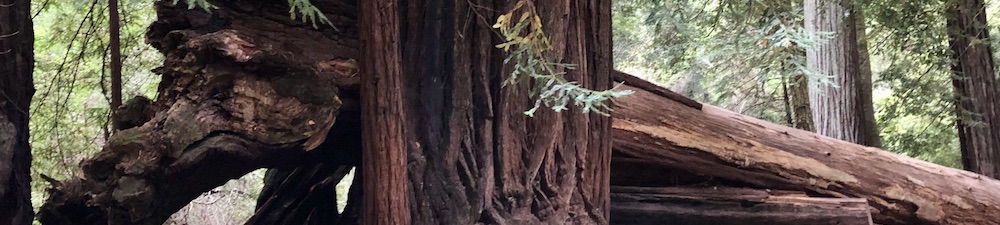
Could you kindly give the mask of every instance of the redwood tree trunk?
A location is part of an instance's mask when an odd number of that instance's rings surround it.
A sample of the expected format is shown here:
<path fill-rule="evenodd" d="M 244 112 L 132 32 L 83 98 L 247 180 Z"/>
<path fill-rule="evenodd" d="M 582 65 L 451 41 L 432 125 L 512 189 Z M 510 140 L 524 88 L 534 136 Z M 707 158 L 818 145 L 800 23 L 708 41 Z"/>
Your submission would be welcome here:
<path fill-rule="evenodd" d="M 501 41 L 490 27 L 500 13 L 504 13 L 517 1 L 485 0 L 401 0 L 405 24 L 403 28 L 404 96 L 407 142 L 409 149 L 410 208 L 414 224 L 607 224 L 609 208 L 610 118 L 591 113 L 583 114 L 578 107 L 561 113 L 546 109 L 537 111 L 533 119 L 522 113 L 532 107 L 533 100 L 528 97 L 528 82 L 505 87 L 501 84 L 513 67 L 502 62 L 507 55 L 493 46 Z M 610 0 L 536 0 L 556 61 L 577 64 L 577 69 L 569 71 L 568 78 L 592 89 L 610 88 L 612 64 L 611 57 Z"/>
<path fill-rule="evenodd" d="M 29 136 L 28 124 L 29 120 L 29 108 L 32 96 L 34 92 L 32 74 L 34 64 L 33 55 L 33 33 L 29 0 L 0 0 L 0 224 L 26 225 L 31 224 L 33 217 L 32 207 L 30 199 L 30 176 L 31 152 L 28 140 Z"/>
<path fill-rule="evenodd" d="M 362 174 L 369 179 L 363 179 L 363 188 L 367 194 L 363 195 L 361 225 L 402 225 L 409 224 L 410 218 L 406 194 L 408 180 L 406 179 L 407 163 L 406 139 L 404 135 L 404 116 L 402 84 L 403 76 L 401 60 L 398 7 L 397 0 L 367 0 L 359 2 L 360 36 L 362 44 L 360 61 L 361 83 L 361 94 L 363 127 Z"/>
<path fill-rule="evenodd" d="M 995 178 L 1000 177 L 1000 99 L 997 88 L 992 51 L 988 41 L 989 37 L 986 19 L 984 2 L 980 0 L 952 1 L 949 7 L 949 40 L 954 60 L 952 68 L 954 74 L 953 85 L 956 97 L 957 115 L 957 124 L 964 168 L 971 171 Z"/>
<path fill-rule="evenodd" d="M 873 84 L 869 49 L 868 48 L 868 41 L 866 29 L 865 15 L 862 5 L 855 3 L 852 12 L 854 16 L 852 23 L 855 25 L 856 37 L 858 48 L 859 68 L 860 72 L 856 84 L 858 88 L 858 96 L 860 107 L 861 125 L 860 129 L 864 138 L 865 142 L 861 144 L 873 147 L 882 147 L 882 142 L 880 132 L 876 122 L 873 100 Z"/>
<path fill-rule="evenodd" d="M 870 104 L 870 100 L 866 101 L 862 98 L 871 98 L 870 89 L 862 87 L 864 76 L 861 66 L 862 60 L 859 56 L 859 48 L 857 22 L 857 16 L 854 12 L 852 0 L 829 1 L 825 0 L 806 0 L 804 4 L 805 12 L 805 26 L 808 31 L 815 32 L 834 32 L 834 36 L 828 43 L 817 48 L 807 49 L 807 67 L 820 75 L 829 76 L 831 84 L 820 84 L 814 89 L 810 89 L 810 103 L 816 132 L 823 135 L 855 143 L 871 146 L 878 144 L 877 136 L 873 137 L 869 135 L 874 132 L 874 115 L 866 116 L 865 113 L 874 113 L 865 110 L 865 104 Z"/>

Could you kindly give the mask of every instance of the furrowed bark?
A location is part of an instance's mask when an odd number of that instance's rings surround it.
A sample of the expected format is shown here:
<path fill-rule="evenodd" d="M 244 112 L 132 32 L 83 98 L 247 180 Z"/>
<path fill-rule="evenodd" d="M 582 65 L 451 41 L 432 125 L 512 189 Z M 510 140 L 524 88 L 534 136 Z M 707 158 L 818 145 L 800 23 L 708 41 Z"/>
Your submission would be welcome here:
<path fill-rule="evenodd" d="M 965 169 L 971 171 L 995 178 L 1000 178 L 1000 94 L 998 90 L 993 51 L 989 43 L 982 40 L 990 40 L 985 11 L 985 2 L 981 0 L 947 2 L 949 44 L 952 51 L 953 86 L 955 94 L 955 103 L 957 115 L 957 126 L 962 155 L 962 162 Z"/>
<path fill-rule="evenodd" d="M 522 114 L 534 105 L 528 94 L 529 82 L 503 86 L 503 81 L 511 73 L 512 65 L 502 65 L 508 54 L 494 48 L 501 41 L 491 27 L 498 15 L 510 9 L 517 1 L 475 0 L 403 0 L 403 60 L 406 73 L 404 106 L 406 110 L 411 213 L 414 224 L 607 224 L 609 202 L 610 118 L 593 113 L 583 114 L 576 106 L 562 113 L 540 108 L 533 119 Z M 611 88 L 610 0 L 546 0 L 535 1 L 552 45 L 553 61 L 577 64 L 577 69 L 568 71 L 567 78 L 587 88 L 601 90 Z"/>
<path fill-rule="evenodd" d="M 612 187 L 612 217 L 611 224 L 634 225 L 673 224 L 700 225 L 736 225 L 749 224 L 794 225 L 808 224 L 813 225 L 872 225 L 872 219 L 865 199 L 857 198 L 820 198 L 808 197 L 802 194 L 774 193 L 770 191 L 753 189 L 700 187 L 696 188 L 656 188 Z"/>
<path fill-rule="evenodd" d="M 707 105 L 701 110 L 639 88 L 624 86 L 637 92 L 617 100 L 613 133 L 616 157 L 621 156 L 679 171 L 694 173 L 748 184 L 761 188 L 789 190 L 801 190 L 821 195 L 849 198 L 866 198 L 870 204 L 875 222 L 881 224 L 1000 224 L 1000 192 L 1000 181 L 969 172 L 950 168 L 902 156 L 879 149 L 862 146 L 804 131 L 774 124 Z"/>
<path fill-rule="evenodd" d="M 864 22 L 858 20 L 862 8 L 852 0 L 829 1 L 825 0 L 804 0 L 805 30 L 812 32 L 829 32 L 834 34 L 829 43 L 813 48 L 806 49 L 807 67 L 820 75 L 829 77 L 829 84 L 816 84 L 814 88 L 809 88 L 809 100 L 816 133 L 842 140 L 869 146 L 877 146 L 881 144 L 874 119 L 874 111 L 870 110 L 871 106 L 870 68 L 862 68 L 868 57 L 859 55 L 863 49 L 867 55 L 867 48 L 858 46 L 862 43 L 858 37 L 865 34 L 857 27 Z"/>
<path fill-rule="evenodd" d="M 356 82 L 354 62 L 357 46 L 353 19 L 345 16 L 354 12 L 354 7 L 337 1 L 313 1 L 319 7 L 340 13 L 329 16 L 340 29 L 339 33 L 328 27 L 319 29 L 288 19 L 286 2 L 266 3 L 230 2 L 214 3 L 221 7 L 209 13 L 202 10 L 188 10 L 185 5 L 172 6 L 169 0 L 156 2 L 158 17 L 147 33 L 147 41 L 165 55 L 164 66 L 156 70 L 163 78 L 158 90 L 158 99 L 150 106 L 156 114 L 141 126 L 117 132 L 100 153 L 82 163 L 82 174 L 70 180 L 55 183 L 49 190 L 51 195 L 40 211 L 39 220 L 45 224 L 161 224 L 173 213 L 204 192 L 258 168 L 309 165 L 323 160 L 308 160 L 329 149 L 321 148 L 342 104 L 341 98 Z"/>
<path fill-rule="evenodd" d="M 363 126 L 362 175 L 368 178 L 363 181 L 364 192 L 373 194 L 363 195 L 361 225 L 403 225 L 410 224 L 410 214 L 407 198 L 407 148 L 404 130 L 403 85 L 404 75 L 401 63 L 399 5 L 396 0 L 366 0 L 360 2 L 359 8 L 360 20 L 359 26 L 362 45 L 361 58 L 361 103 Z M 411 98 L 419 98 L 419 96 L 407 96 Z"/>

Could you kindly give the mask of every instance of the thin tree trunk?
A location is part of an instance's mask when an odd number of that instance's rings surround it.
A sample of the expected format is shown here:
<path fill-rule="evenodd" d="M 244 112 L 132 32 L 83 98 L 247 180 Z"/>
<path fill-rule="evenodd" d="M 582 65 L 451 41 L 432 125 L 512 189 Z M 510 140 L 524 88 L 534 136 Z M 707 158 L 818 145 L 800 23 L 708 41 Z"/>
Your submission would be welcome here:
<path fill-rule="evenodd" d="M 404 225 L 410 223 L 407 193 L 407 150 L 404 132 L 403 83 L 404 78 L 401 61 L 400 38 L 400 24 L 397 0 L 367 0 L 359 2 L 359 33 L 362 45 L 360 61 L 363 145 L 361 166 L 363 176 L 367 178 L 363 180 L 364 199 L 362 206 L 361 225 Z M 407 96 L 411 98 L 420 98 L 420 96 Z"/>
<path fill-rule="evenodd" d="M 789 86 L 792 109 L 792 115 L 793 127 L 808 131 L 815 131 L 813 123 L 812 111 L 810 107 L 809 96 L 809 89 L 808 78 L 804 75 L 796 75 L 791 77 L 791 81 Z"/>
<path fill-rule="evenodd" d="M 31 153 L 28 128 L 30 103 L 34 92 L 32 74 L 34 64 L 33 53 L 33 32 L 30 10 L 30 0 L 0 0 L 0 225 L 26 225 L 31 224 L 34 216 L 30 199 L 30 177 Z"/>
<path fill-rule="evenodd" d="M 122 125 L 119 121 L 119 114 L 118 110 L 122 104 L 122 64 L 120 38 L 120 23 L 118 5 L 118 0 L 108 0 L 109 14 L 109 35 L 110 59 L 111 87 L 111 96 L 110 109 L 112 125 L 112 131 L 116 131 L 122 129 Z"/>
<path fill-rule="evenodd" d="M 874 142 L 865 130 L 875 128 L 865 126 L 867 116 L 863 116 L 865 101 L 863 100 L 865 88 L 860 87 L 861 80 L 864 75 L 861 69 L 861 62 L 858 41 L 857 16 L 854 12 L 852 0 L 843 0 L 839 2 L 832 2 L 824 0 L 806 0 L 804 4 L 805 10 L 805 26 L 808 31 L 817 32 L 834 32 L 834 37 L 828 43 L 817 48 L 807 49 L 807 65 L 809 69 L 829 78 L 830 84 L 818 84 L 815 89 L 810 89 L 810 101 L 815 128 L 817 133 L 827 136 L 851 142 L 871 146 Z"/>
<path fill-rule="evenodd" d="M 1000 98 L 998 94 L 992 50 L 989 44 L 989 34 L 986 19 L 985 7 L 983 0 L 972 0 L 968 1 L 950 1 L 948 12 L 949 41 L 953 56 L 953 83 L 956 99 L 957 123 L 963 166 L 967 170 L 996 178 L 1000 177 Z"/>

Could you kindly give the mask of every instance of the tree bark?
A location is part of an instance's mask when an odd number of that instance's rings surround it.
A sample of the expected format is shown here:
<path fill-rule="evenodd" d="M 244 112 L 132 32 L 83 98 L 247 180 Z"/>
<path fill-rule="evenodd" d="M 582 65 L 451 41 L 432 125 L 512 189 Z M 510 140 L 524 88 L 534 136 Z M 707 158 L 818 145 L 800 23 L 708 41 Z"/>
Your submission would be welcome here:
<path fill-rule="evenodd" d="M 362 49 L 361 54 L 361 93 L 363 128 L 362 173 L 365 178 L 363 185 L 365 192 L 373 194 L 363 195 L 361 225 L 405 225 L 411 223 L 406 193 L 407 187 L 407 149 L 404 131 L 403 84 L 400 43 L 400 26 L 398 5 L 396 0 L 361 0 L 359 7 Z M 415 99 L 420 96 L 408 96 Z"/>
<path fill-rule="evenodd" d="M 697 225 L 734 225 L 749 224 L 794 225 L 808 224 L 815 225 L 871 225 L 872 221 L 866 200 L 858 198 L 821 198 L 807 197 L 803 194 L 772 193 L 771 191 L 739 188 L 713 187 L 687 188 L 676 187 L 660 188 L 612 187 L 612 215 L 611 224 L 634 225 L 674 224 Z"/>
<path fill-rule="evenodd" d="M 957 125 L 962 155 L 962 162 L 965 169 L 971 171 L 995 178 L 1000 178 L 1000 96 L 998 90 L 992 51 L 989 42 L 989 35 L 986 19 L 984 2 L 980 0 L 958 1 L 949 2 L 948 9 L 949 42 L 952 52 L 953 85 L 956 97 Z"/>
<path fill-rule="evenodd" d="M 857 41 L 860 73 L 857 80 L 858 96 L 860 108 L 861 124 L 860 130 L 865 141 L 863 145 L 880 148 L 882 147 L 882 142 L 880 132 L 876 122 L 873 99 L 873 83 L 872 79 L 873 75 L 871 69 L 870 55 L 868 47 L 868 41 L 864 8 L 856 2 L 853 3 L 851 12 L 855 16 L 851 19 L 855 27 Z"/>
<path fill-rule="evenodd" d="M 817 48 L 806 49 L 807 67 L 814 72 L 824 76 L 828 76 L 830 84 L 817 84 L 815 89 L 810 89 L 810 103 L 816 132 L 823 135 L 863 145 L 872 146 L 880 142 L 867 134 L 874 132 L 865 129 L 876 129 L 874 125 L 873 116 L 866 116 L 865 103 L 862 97 L 871 97 L 869 88 L 861 87 L 863 78 L 859 48 L 857 21 L 857 12 L 861 8 L 855 8 L 852 0 L 829 1 L 823 0 L 805 0 L 804 4 L 805 12 L 805 26 L 807 31 L 814 32 L 833 32 L 834 36 L 828 43 Z"/>
<path fill-rule="evenodd" d="M 148 30 L 147 41 L 165 55 L 164 66 L 155 70 L 163 79 L 158 89 L 158 98 L 152 105 L 155 115 L 141 126 L 120 131 L 110 138 L 107 146 L 94 157 L 83 162 L 81 177 L 53 183 L 49 198 L 39 211 L 39 220 L 44 224 L 161 224 L 172 214 L 202 193 L 253 170 L 265 167 L 291 168 L 297 166 L 307 167 L 319 163 L 338 163 L 340 150 L 325 145 L 330 130 L 345 98 L 356 98 L 356 66 L 352 63 L 357 54 L 356 32 L 352 17 L 328 15 L 341 30 L 329 28 L 316 29 L 288 18 L 286 2 L 270 3 L 228 2 L 209 13 L 202 10 L 189 10 L 182 4 L 174 7 L 169 0 L 156 2 L 158 20 Z M 338 1 L 314 1 L 318 6 L 340 15 L 352 15 L 357 9 Z"/>
<path fill-rule="evenodd" d="M 351 2 L 314 1 L 340 29 L 315 29 L 289 19 L 280 2 L 222 2 L 210 13 L 158 1 L 158 19 L 148 31 L 148 42 L 166 55 L 158 98 L 152 105 L 157 115 L 139 127 L 118 132 L 100 155 L 84 162 L 83 178 L 56 183 L 40 217 L 44 224 L 158 224 L 198 194 L 255 168 L 274 167 L 291 172 L 271 177 L 291 188 L 277 187 L 267 198 L 303 209 L 320 209 L 283 194 L 316 180 L 325 181 L 339 173 L 295 175 L 295 171 L 314 166 L 344 149 L 324 149 L 337 132 L 326 133 L 342 101 L 358 94 L 356 26 Z M 491 30 L 491 20 L 513 4 L 502 1 L 429 0 L 399 2 L 399 13 L 405 22 L 400 29 L 403 66 L 402 107 L 404 136 L 407 149 L 408 186 L 405 192 L 414 224 L 607 224 L 609 204 L 610 118 L 593 113 L 582 115 L 577 107 L 562 113 L 542 109 L 532 119 L 522 114 L 534 104 L 527 94 L 529 83 L 505 87 L 501 83 L 513 67 L 501 64 L 506 54 L 492 46 L 500 40 Z M 611 88 L 610 0 L 565 1 L 537 1 L 557 61 L 579 65 L 565 76 L 590 89 Z M 303 214 L 283 215 L 258 211 L 259 221 L 299 221 Z M 351 198 L 351 211 L 338 219 L 338 224 L 356 217 L 359 204 Z M 351 196 L 369 192 L 357 187 L 352 187 Z M 288 216 L 281 220 L 264 220 L 272 216 Z"/>
<path fill-rule="evenodd" d="M 409 152 L 410 205 L 413 224 L 607 224 L 609 204 L 610 118 L 593 113 L 583 114 L 578 107 L 559 113 L 546 108 L 540 109 L 532 119 L 522 114 L 534 105 L 528 95 L 529 82 L 505 86 L 501 83 L 512 71 L 512 65 L 502 65 L 507 54 L 493 47 L 500 41 L 491 27 L 499 13 L 505 13 L 517 1 L 475 0 L 416 0 L 401 2 L 405 24 L 403 28 L 403 57 L 405 76 L 406 133 Z M 552 45 L 553 61 L 577 64 L 577 69 L 568 71 L 567 78 L 591 89 L 611 88 L 611 7 L 609 0 L 547 0 L 535 1 Z"/>
<path fill-rule="evenodd" d="M 805 75 L 792 75 L 789 89 L 792 112 L 792 121 L 793 127 L 803 130 L 815 132 L 815 129 L 813 123 L 812 111 L 810 107 L 809 96 L 809 90 L 808 77 Z"/>
<path fill-rule="evenodd" d="M 31 153 L 29 142 L 29 109 L 34 91 L 32 73 L 34 66 L 33 52 L 34 36 L 31 19 L 30 0 L 0 0 L 0 74 L 4 74 L 0 78 L 0 225 L 26 225 L 31 224 L 34 215 L 30 199 L 30 177 Z"/>
<path fill-rule="evenodd" d="M 1000 181 L 974 174 L 894 154 L 878 149 L 861 146 L 796 129 L 781 126 L 707 105 L 700 110 L 641 89 L 627 87 L 637 93 L 619 99 L 613 127 L 616 158 L 624 157 L 681 172 L 695 173 L 748 184 L 760 188 L 787 190 L 800 190 L 827 196 L 867 199 L 872 208 L 872 214 L 877 224 L 1000 224 L 1000 193 L 993 191 L 1000 189 Z M 634 172 L 651 173 L 651 171 L 633 167 Z"/>
<path fill-rule="evenodd" d="M 118 113 L 119 109 L 122 105 L 122 63 L 120 37 L 120 23 L 118 7 L 118 0 L 108 0 L 109 14 L 109 42 L 110 58 L 111 92 L 110 112 L 111 114 L 112 131 L 123 129 L 123 124 L 121 124 Z"/>

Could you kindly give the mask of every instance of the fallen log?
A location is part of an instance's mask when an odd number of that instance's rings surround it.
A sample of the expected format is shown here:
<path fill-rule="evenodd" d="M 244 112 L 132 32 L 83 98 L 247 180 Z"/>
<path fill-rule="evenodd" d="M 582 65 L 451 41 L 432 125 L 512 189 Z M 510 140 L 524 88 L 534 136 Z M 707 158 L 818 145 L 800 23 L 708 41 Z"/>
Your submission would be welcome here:
<path fill-rule="evenodd" d="M 617 100 L 613 130 L 615 157 L 657 165 L 674 170 L 706 175 L 766 188 L 802 190 L 824 195 L 847 198 L 865 198 L 871 206 L 875 222 L 881 224 L 1000 224 L 1000 181 L 969 172 L 942 166 L 884 151 L 822 136 L 814 133 L 778 125 L 704 104 L 701 110 L 647 90 L 625 85 L 624 89 L 632 90 L 636 93 Z M 638 167 L 611 169 L 634 170 L 615 173 L 651 173 Z"/>
<path fill-rule="evenodd" d="M 871 225 L 872 221 L 866 200 L 861 198 L 822 198 L 808 197 L 803 194 L 787 193 L 753 189 L 718 187 L 699 188 L 685 187 L 653 188 L 621 187 L 613 186 L 611 190 L 612 205 L 611 210 L 611 224 L 646 225 L 667 224 L 706 225 L 736 225 L 749 224 L 794 225 L 808 224 L 813 225 Z"/>

